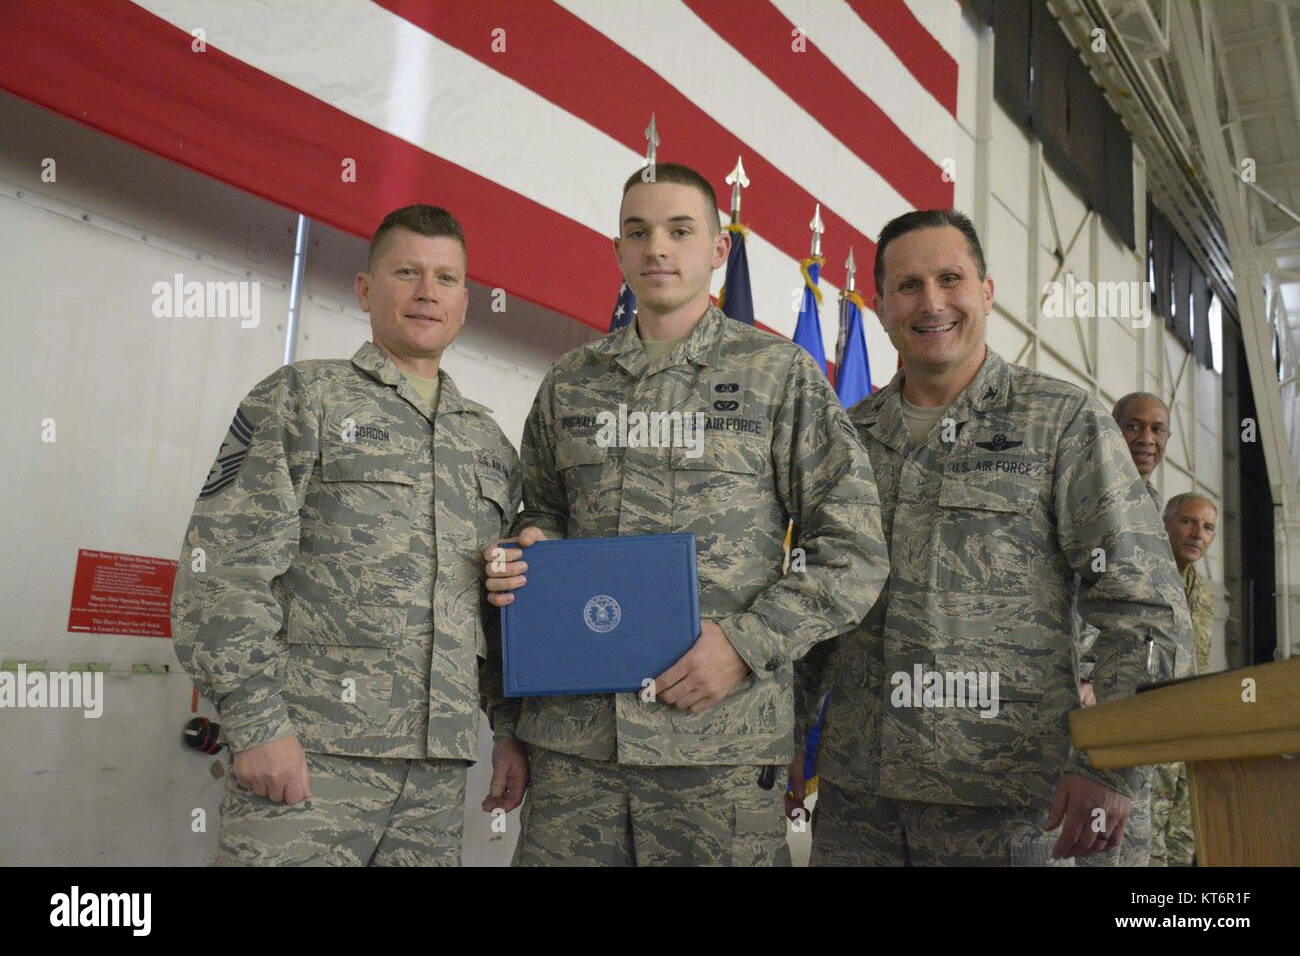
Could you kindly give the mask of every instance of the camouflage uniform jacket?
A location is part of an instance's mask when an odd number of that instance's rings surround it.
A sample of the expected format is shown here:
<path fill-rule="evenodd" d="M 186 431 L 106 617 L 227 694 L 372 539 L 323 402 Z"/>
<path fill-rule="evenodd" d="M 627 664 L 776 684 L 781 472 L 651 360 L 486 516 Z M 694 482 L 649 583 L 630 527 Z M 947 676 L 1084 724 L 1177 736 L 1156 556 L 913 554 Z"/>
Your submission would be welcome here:
<path fill-rule="evenodd" d="M 1075 609 L 1074 624 L 1078 635 L 1076 639 L 1079 658 L 1079 677 L 1083 680 L 1090 680 L 1095 661 L 1093 654 L 1093 648 L 1098 632 L 1096 628 L 1084 622 Z M 1162 515 L 1163 506 L 1158 492 L 1148 479 L 1144 479 L 1145 488 L 1154 505 L 1158 516 Z M 1181 677 L 1190 675 L 1191 660 L 1184 662 L 1180 659 L 1180 664 L 1186 672 L 1175 675 Z M 1077 605 L 1077 592 L 1075 600 Z"/>
<path fill-rule="evenodd" d="M 700 715 L 682 712 L 660 701 L 642 702 L 636 693 L 524 699 L 517 735 L 532 744 L 593 759 L 643 765 L 784 764 L 793 754 L 792 664 L 813 645 L 852 628 L 874 603 L 888 571 L 870 462 L 824 375 L 803 349 L 781 337 L 743 325 L 711 307 L 685 341 L 650 365 L 633 324 L 563 356 L 544 378 L 525 427 L 522 445 L 524 506 L 516 527 L 537 526 L 550 537 L 593 537 L 684 532 L 696 534 L 701 617 L 717 622 L 751 671 L 727 697 Z M 617 413 L 621 403 L 631 412 L 704 413 L 702 454 L 683 447 L 604 447 L 597 441 L 599 412 Z M 799 529 L 807 568 L 781 576 L 784 537 L 790 517 Z"/>
<path fill-rule="evenodd" d="M 1209 672 L 1214 613 L 1214 599 L 1206 580 L 1197 570 L 1194 563 L 1190 563 L 1183 572 L 1182 581 L 1193 624 L 1196 674 L 1205 674 Z"/>
<path fill-rule="evenodd" d="M 481 548 L 505 534 L 520 502 L 518 458 L 485 407 L 463 398 L 444 371 L 436 416 L 431 417 L 418 394 L 383 351 L 368 342 L 348 361 L 305 361 L 281 368 L 256 386 L 242 403 L 189 524 L 175 587 L 173 614 L 176 652 L 182 664 L 218 708 L 225 737 L 236 752 L 295 733 L 307 751 L 370 757 L 475 759 L 480 702 L 491 708 L 501 702 L 498 621 L 483 597 Z M 205 567 L 198 571 L 193 553 L 201 547 Z"/>
<path fill-rule="evenodd" d="M 882 500 L 882 521 L 890 549 L 891 574 L 887 589 L 860 628 L 836 642 L 818 771 L 837 785 L 905 800 L 978 806 L 1047 804 L 1062 771 L 1075 769 L 1130 797 L 1146 776 L 1142 770 L 1101 771 L 1089 767 L 1084 754 L 1071 752 L 1067 713 L 1079 705 L 1074 673 L 1072 609 L 1075 574 L 1081 578 L 1079 611 L 1098 630 L 1093 680 L 1099 701 L 1132 694 L 1147 678 L 1172 675 L 1177 654 L 1190 652 L 1190 627 L 1167 540 L 1117 427 L 1098 403 L 1074 386 L 1006 362 L 990 350 L 978 373 L 920 447 L 912 448 L 900 410 L 901 371 L 887 387 L 849 411 L 869 451 Z M 972 706 L 893 706 L 895 674 L 914 675 L 914 670 L 979 674 L 999 676 L 998 711 Z"/>

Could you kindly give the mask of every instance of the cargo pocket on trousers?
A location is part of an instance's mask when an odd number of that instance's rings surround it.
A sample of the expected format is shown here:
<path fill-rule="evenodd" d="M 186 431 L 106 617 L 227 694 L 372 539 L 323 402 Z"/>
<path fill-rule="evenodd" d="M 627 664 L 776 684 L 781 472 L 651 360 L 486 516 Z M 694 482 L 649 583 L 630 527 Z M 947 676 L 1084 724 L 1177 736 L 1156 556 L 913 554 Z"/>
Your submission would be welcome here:
<path fill-rule="evenodd" d="M 754 783 L 750 784 L 743 795 L 735 801 L 733 808 L 731 859 L 730 866 L 761 867 L 789 865 L 789 853 L 786 842 L 786 827 L 784 811 L 785 772 L 778 772 L 772 790 L 765 790 Z"/>

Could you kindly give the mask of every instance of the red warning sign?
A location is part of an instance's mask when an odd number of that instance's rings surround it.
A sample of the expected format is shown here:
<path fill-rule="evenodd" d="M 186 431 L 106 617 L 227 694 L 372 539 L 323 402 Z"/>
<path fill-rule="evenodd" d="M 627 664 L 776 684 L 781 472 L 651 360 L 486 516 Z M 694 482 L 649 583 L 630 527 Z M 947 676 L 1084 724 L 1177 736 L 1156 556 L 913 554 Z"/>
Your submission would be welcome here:
<path fill-rule="evenodd" d="M 79 549 L 68 626 L 68 632 L 146 636 L 171 638 L 170 607 L 173 585 L 178 565 L 178 561 L 120 553 Z"/>

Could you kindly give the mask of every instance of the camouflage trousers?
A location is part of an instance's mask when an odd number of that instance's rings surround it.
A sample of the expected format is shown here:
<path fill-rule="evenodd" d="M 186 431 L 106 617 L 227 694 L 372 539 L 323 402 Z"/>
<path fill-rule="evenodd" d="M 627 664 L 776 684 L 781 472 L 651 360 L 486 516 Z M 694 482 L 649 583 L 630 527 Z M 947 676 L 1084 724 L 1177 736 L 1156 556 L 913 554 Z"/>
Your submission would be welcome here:
<path fill-rule="evenodd" d="M 1151 786 L 1152 833 L 1150 866 L 1190 866 L 1194 863 L 1195 841 L 1191 816 L 1190 797 L 1186 767 L 1183 763 L 1160 765 L 1154 768 Z"/>
<path fill-rule="evenodd" d="M 530 785 L 521 813 L 521 829 L 514 859 L 515 866 L 788 866 L 790 862 L 783 809 L 787 772 L 778 767 L 769 789 L 758 783 L 764 768 L 756 766 L 633 766 L 587 759 L 530 746 Z"/>
<path fill-rule="evenodd" d="M 1051 852 L 1059 834 L 1042 830 L 1046 809 L 1011 807 L 972 807 L 897 800 L 841 788 L 822 778 L 812 821 L 811 866 L 1070 866 L 1071 860 L 1051 860 Z"/>
<path fill-rule="evenodd" d="M 467 769 L 465 761 L 438 759 L 381 759 L 307 753 L 312 799 L 292 806 L 272 802 L 240 786 L 230 769 L 221 810 L 221 829 L 212 865 L 359 866 L 459 866 L 461 861 L 464 792 Z"/>
<path fill-rule="evenodd" d="M 1153 847 L 1152 821 L 1153 823 L 1151 786 L 1143 785 L 1133 799 L 1121 846 L 1108 851 L 1076 859 L 1076 866 L 1102 866 L 1143 867 L 1147 866 Z"/>

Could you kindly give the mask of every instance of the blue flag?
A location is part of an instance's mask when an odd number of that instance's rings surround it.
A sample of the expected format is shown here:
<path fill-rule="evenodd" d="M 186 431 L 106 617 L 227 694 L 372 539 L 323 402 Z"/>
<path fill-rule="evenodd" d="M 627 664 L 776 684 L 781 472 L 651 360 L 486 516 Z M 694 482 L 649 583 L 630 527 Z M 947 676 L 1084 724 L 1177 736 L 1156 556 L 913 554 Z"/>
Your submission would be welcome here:
<path fill-rule="evenodd" d="M 723 287 L 720 291 L 718 303 L 723 312 L 730 317 L 750 325 L 754 325 L 754 311 L 745 241 L 747 230 L 743 225 L 736 223 L 726 226 L 731 235 L 731 245 L 728 257 Z"/>
<path fill-rule="evenodd" d="M 819 318 L 818 306 L 821 296 L 817 286 L 821 266 L 824 260 L 818 255 L 801 261 L 804 283 L 804 292 L 793 341 L 809 352 L 825 375 L 827 367 Z"/>
<path fill-rule="evenodd" d="M 818 750 L 826 712 L 829 702 L 829 693 L 823 697 L 817 720 L 809 730 L 806 742 L 805 753 L 804 780 L 809 780 L 816 776 L 816 758 Z"/>
<path fill-rule="evenodd" d="M 871 394 L 872 387 L 863 321 L 864 302 L 857 292 L 849 292 L 844 295 L 841 306 L 844 311 L 844 321 L 842 327 L 842 339 L 837 350 L 839 361 L 836 373 L 835 390 L 843 405 L 847 409 Z"/>
<path fill-rule="evenodd" d="M 629 324 L 636 318 L 637 306 L 635 295 L 625 281 L 621 285 L 617 301 L 610 320 L 609 331 L 612 332 Z"/>

